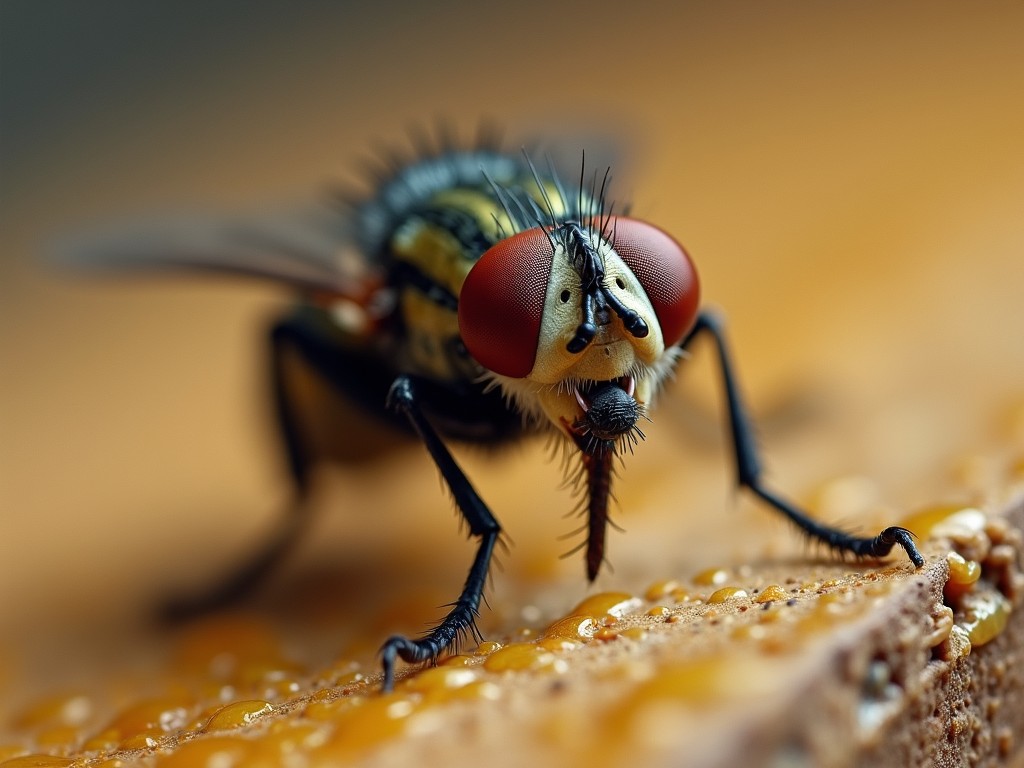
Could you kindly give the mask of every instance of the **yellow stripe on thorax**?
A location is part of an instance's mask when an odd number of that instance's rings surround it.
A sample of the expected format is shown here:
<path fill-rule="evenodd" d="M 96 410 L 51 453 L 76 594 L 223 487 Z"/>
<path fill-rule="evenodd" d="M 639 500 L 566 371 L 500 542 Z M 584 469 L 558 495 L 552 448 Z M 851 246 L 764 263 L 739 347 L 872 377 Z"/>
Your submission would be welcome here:
<path fill-rule="evenodd" d="M 448 307 L 436 301 L 417 287 L 407 284 L 398 298 L 406 331 L 405 364 L 415 371 L 439 380 L 461 379 L 477 373 L 474 364 L 453 358 L 451 351 L 452 342 L 459 335 L 457 314 Z M 391 250 L 395 259 L 407 263 L 432 281 L 457 297 L 469 271 L 481 254 L 465 252 L 464 247 L 453 234 L 441 227 L 414 215 L 397 229 L 391 241 Z M 499 236 L 495 215 L 508 226 L 504 213 L 491 197 L 477 189 L 453 189 L 438 193 L 429 202 L 435 207 L 455 209 L 473 217 L 488 240 L 495 242 Z"/>

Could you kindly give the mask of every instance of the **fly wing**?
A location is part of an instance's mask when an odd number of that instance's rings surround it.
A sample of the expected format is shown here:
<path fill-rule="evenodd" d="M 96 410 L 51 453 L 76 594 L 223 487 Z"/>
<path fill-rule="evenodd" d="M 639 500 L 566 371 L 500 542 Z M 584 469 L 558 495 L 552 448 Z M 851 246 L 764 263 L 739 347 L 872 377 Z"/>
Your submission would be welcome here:
<path fill-rule="evenodd" d="M 141 219 L 126 222 L 95 234 L 68 239 L 56 245 L 56 261 L 70 267 L 121 273 L 161 270 L 216 272 L 267 279 L 305 292 L 357 299 L 365 296 L 370 285 L 380 285 L 381 271 L 357 246 L 354 237 L 355 219 L 348 211 L 323 204 L 311 204 L 264 212 L 222 215 L 200 214 Z"/>

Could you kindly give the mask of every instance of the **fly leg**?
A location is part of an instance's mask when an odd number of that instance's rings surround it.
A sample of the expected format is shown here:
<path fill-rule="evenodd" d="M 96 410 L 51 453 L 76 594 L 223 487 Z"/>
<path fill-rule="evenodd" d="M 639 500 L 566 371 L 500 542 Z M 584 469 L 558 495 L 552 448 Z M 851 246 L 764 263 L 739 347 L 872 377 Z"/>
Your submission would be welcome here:
<path fill-rule="evenodd" d="M 340 347 L 314 313 L 301 309 L 273 325 L 270 334 L 270 371 L 274 412 L 293 486 L 293 496 L 276 526 L 256 553 L 238 565 L 210 589 L 170 601 L 163 609 L 164 618 L 177 620 L 216 610 L 239 600 L 253 592 L 286 557 L 300 539 L 310 517 L 308 500 L 313 464 L 322 457 L 303 433 L 296 394 L 289 382 L 289 370 L 297 363 L 306 366 L 339 397 L 363 413 L 383 412 L 380 405 L 393 375 L 373 369 L 372 360 L 364 360 Z M 380 432 L 390 431 L 390 426 L 382 422 Z"/>
<path fill-rule="evenodd" d="M 700 334 L 710 335 L 714 341 L 726 394 L 730 428 L 735 458 L 738 485 L 746 488 L 780 512 L 809 536 L 824 543 L 834 550 L 848 552 L 865 557 L 884 557 L 897 545 L 903 548 L 915 566 L 920 567 L 926 562 L 914 544 L 912 532 L 900 527 L 887 527 L 874 537 L 858 537 L 836 528 L 817 522 L 788 501 L 767 488 L 763 482 L 761 465 L 757 450 L 752 423 L 743 404 L 729 354 L 721 321 L 714 314 L 705 311 L 700 314 L 695 326 L 681 344 L 684 349 Z"/>
<path fill-rule="evenodd" d="M 402 374 L 395 380 L 388 395 L 388 405 L 405 415 L 424 443 L 450 490 L 458 510 L 467 524 L 471 535 L 480 538 L 480 544 L 459 597 L 439 624 L 421 638 L 413 640 L 398 635 L 390 637 L 381 648 L 384 677 L 382 689 L 387 692 L 393 688 L 396 656 L 410 663 L 432 660 L 447 648 L 457 643 L 468 633 L 478 636 L 475 625 L 492 555 L 501 530 L 497 521 L 464 474 L 435 430 L 425 417 L 417 400 L 416 379 Z"/>

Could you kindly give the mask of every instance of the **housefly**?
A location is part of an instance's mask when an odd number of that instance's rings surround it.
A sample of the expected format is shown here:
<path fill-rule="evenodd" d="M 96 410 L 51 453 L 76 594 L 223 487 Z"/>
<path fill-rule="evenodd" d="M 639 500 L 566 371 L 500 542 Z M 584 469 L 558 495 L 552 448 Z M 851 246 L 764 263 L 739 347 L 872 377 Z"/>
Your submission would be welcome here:
<path fill-rule="evenodd" d="M 311 467 L 320 457 L 301 429 L 285 360 L 299 358 L 341 399 L 377 419 L 376 429 L 403 431 L 422 441 L 478 546 L 462 590 L 442 621 L 421 637 L 392 636 L 382 645 L 383 689 L 393 687 L 396 661 L 427 662 L 473 633 L 492 556 L 501 534 L 500 523 L 449 452 L 448 441 L 494 444 L 541 430 L 559 435 L 580 467 L 587 519 L 584 549 L 587 578 L 593 580 L 602 566 L 614 465 L 644 436 L 638 423 L 650 419 L 656 394 L 689 346 L 700 336 L 712 340 L 724 388 L 737 482 L 813 538 L 838 551 L 866 557 L 885 557 L 898 544 L 919 568 L 924 562 L 908 530 L 889 526 L 873 537 L 860 537 L 817 522 L 764 484 L 750 419 L 743 404 L 720 318 L 700 307 L 698 275 L 689 255 L 670 234 L 650 223 L 616 211 L 609 198 L 609 174 L 560 173 L 552 162 L 535 165 L 526 153 L 508 152 L 484 142 L 471 149 L 439 148 L 397 165 L 381 178 L 374 194 L 357 202 L 278 216 L 155 221 L 118 235 L 77 242 L 71 252 L 73 261 L 108 267 L 159 266 L 221 271 L 267 278 L 293 287 L 301 298 L 293 312 L 276 323 L 270 333 L 274 402 L 300 509 L 309 489 Z M 300 528 L 294 511 L 276 538 L 231 579 L 189 609 L 212 606 L 245 589 L 284 553 Z"/>

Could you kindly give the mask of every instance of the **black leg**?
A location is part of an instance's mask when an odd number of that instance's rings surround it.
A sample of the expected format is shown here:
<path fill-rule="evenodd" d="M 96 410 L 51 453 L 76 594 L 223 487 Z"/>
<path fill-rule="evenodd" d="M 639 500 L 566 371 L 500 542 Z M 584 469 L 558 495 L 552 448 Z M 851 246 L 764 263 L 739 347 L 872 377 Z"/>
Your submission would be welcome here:
<path fill-rule="evenodd" d="M 392 376 L 340 347 L 318 313 L 300 309 L 294 314 L 276 323 L 270 333 L 270 373 L 275 418 L 285 451 L 285 457 L 295 493 L 276 527 L 258 551 L 232 570 L 210 589 L 170 601 L 163 608 L 164 618 L 174 621 L 220 609 L 252 593 L 285 558 L 299 540 L 309 521 L 308 493 L 312 466 L 319 457 L 301 433 L 296 397 L 289 387 L 287 370 L 296 361 L 307 366 L 340 396 L 365 412 L 379 411 Z M 389 429 L 387 422 L 381 420 L 382 429 Z"/>
<path fill-rule="evenodd" d="M 388 691 L 393 688 L 396 656 L 410 663 L 432 660 L 447 648 L 457 643 L 468 633 L 478 636 L 475 625 L 492 555 L 500 533 L 500 526 L 459 467 L 434 429 L 423 415 L 416 396 L 415 379 L 404 375 L 395 379 L 388 396 L 388 405 L 404 414 L 422 439 L 450 490 L 459 511 L 469 527 L 470 534 L 480 538 L 480 545 L 461 593 L 449 612 L 435 628 L 415 641 L 402 636 L 393 636 L 384 643 L 381 652 L 384 675 L 383 690 Z"/>
<path fill-rule="evenodd" d="M 850 552 L 858 556 L 873 557 L 885 556 L 897 545 L 901 546 L 916 566 L 921 567 L 925 561 L 915 546 L 911 532 L 901 527 L 888 527 L 874 537 L 859 537 L 815 521 L 791 503 L 766 488 L 764 484 L 751 421 L 744 407 L 727 347 L 721 321 L 713 314 L 705 311 L 701 313 L 695 326 L 681 345 L 684 349 L 700 334 L 710 335 L 715 343 L 727 399 L 730 428 L 735 457 L 738 485 L 746 488 L 779 511 L 809 536 L 825 543 L 834 550 Z"/>

